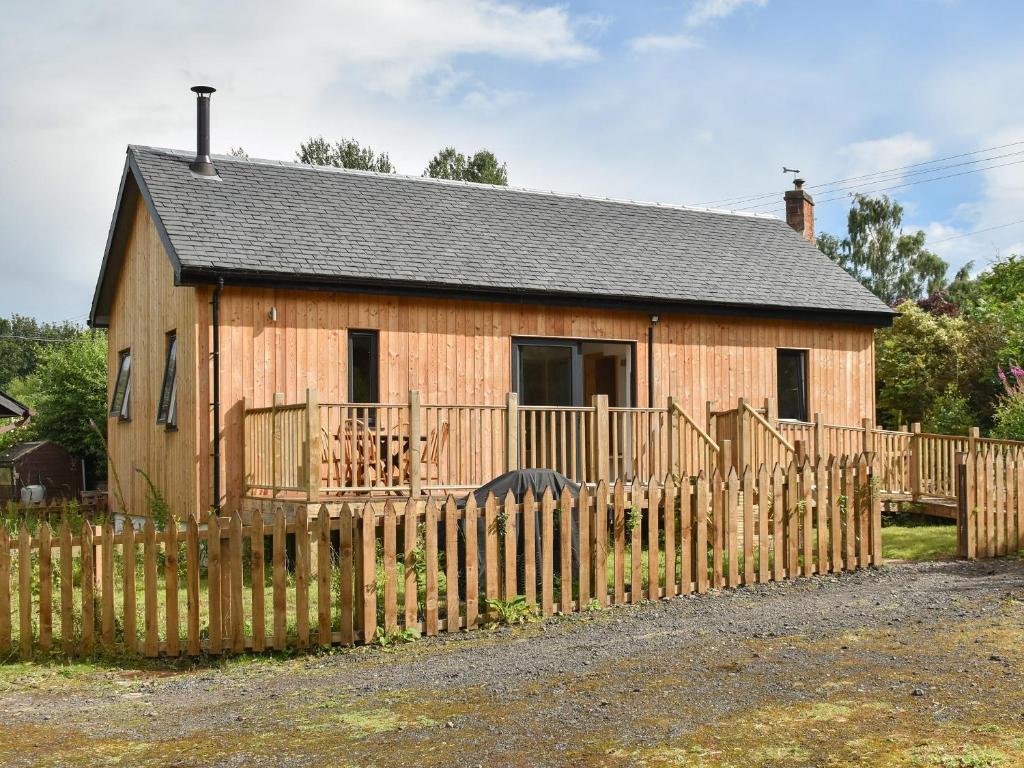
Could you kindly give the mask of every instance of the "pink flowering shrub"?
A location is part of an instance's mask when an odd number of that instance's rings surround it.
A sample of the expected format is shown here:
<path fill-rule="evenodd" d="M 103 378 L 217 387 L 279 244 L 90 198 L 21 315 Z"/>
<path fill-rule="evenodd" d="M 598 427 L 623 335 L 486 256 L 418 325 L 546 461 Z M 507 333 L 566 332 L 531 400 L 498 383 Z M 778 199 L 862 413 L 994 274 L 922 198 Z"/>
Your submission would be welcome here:
<path fill-rule="evenodd" d="M 1003 439 L 1024 440 L 1024 369 L 1014 363 L 1007 374 L 1001 367 L 998 371 L 998 376 L 1003 386 L 1004 391 L 996 405 L 994 417 L 995 426 L 992 431 L 992 436 Z"/>

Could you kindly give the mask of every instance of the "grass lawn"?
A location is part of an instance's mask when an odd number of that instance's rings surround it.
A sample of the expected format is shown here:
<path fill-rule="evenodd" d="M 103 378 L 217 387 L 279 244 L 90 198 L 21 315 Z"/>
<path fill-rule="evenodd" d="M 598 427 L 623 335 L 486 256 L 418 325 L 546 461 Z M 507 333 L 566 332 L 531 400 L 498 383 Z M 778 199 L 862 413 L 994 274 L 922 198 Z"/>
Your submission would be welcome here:
<path fill-rule="evenodd" d="M 956 555 L 957 531 L 955 524 L 901 524 L 886 526 L 882 528 L 883 554 L 884 559 L 927 561 L 950 559 Z"/>

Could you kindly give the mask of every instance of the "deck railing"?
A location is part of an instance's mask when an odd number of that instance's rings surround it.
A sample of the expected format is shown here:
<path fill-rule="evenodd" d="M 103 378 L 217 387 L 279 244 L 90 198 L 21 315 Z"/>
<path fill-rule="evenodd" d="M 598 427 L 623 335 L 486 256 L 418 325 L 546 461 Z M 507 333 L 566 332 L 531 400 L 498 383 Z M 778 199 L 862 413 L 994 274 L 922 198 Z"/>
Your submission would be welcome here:
<path fill-rule="evenodd" d="M 669 475 L 688 476 L 734 466 L 772 466 L 827 456 L 871 455 L 878 487 L 888 500 L 951 500 L 956 498 L 956 454 L 1016 452 L 1024 443 L 982 439 L 975 427 L 967 437 L 922 433 L 919 425 L 894 430 L 876 427 L 866 418 L 857 426 L 829 424 L 817 413 L 812 422 L 777 420 L 771 399 L 758 409 L 741 397 L 732 409 L 716 410 L 709 402 L 704 427 L 669 397 L 665 408 L 609 408 L 606 396 L 595 396 L 588 407 L 521 406 L 513 393 L 501 405 L 424 404 L 415 390 L 404 403 L 319 403 L 315 390 L 308 390 L 306 403 L 285 404 L 279 394 L 270 407 L 246 409 L 244 419 L 245 495 L 253 497 L 325 499 L 369 495 L 421 495 L 440 492 L 462 492 L 477 488 L 512 468 L 549 468 L 579 483 L 642 483 Z"/>
<path fill-rule="evenodd" d="M 589 406 L 564 408 L 519 405 L 516 395 L 510 393 L 502 405 L 424 404 L 415 390 L 405 403 L 319 403 L 315 390 L 310 389 L 305 404 L 284 405 L 277 395 L 273 407 L 246 409 L 244 419 L 245 495 L 259 497 L 306 496 L 309 500 L 365 494 L 421 494 L 475 489 L 509 470 L 520 468 L 550 468 L 579 483 L 647 482 L 649 478 L 710 472 L 716 467 L 719 448 L 694 419 L 670 399 L 665 408 L 609 408 L 606 396 L 596 395 Z"/>

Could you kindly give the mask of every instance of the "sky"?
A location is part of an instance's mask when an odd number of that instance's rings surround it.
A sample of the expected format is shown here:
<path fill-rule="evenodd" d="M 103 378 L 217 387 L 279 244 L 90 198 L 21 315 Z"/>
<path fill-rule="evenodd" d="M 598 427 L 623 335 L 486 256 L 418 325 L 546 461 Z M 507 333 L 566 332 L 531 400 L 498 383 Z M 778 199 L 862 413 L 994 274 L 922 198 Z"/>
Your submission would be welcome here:
<path fill-rule="evenodd" d="M 1024 247 L 1024 104 L 1020 96 L 1024 3 L 944 0 L 817 2 L 802 0 L 593 0 L 553 3 L 546 0 L 301 0 L 231 3 L 216 0 L 14 2 L 0 32 L 0 315 L 22 313 L 48 320 L 86 321 L 129 142 L 193 150 L 195 137 L 194 83 L 213 84 L 212 145 L 215 153 L 241 146 L 253 158 L 293 159 L 299 142 L 312 135 L 353 138 L 389 155 L 401 173 L 420 174 L 435 151 L 450 144 L 467 153 L 487 147 L 506 163 L 512 185 L 618 198 L 754 210 L 782 216 L 783 166 L 799 169 L 816 199 L 817 230 L 843 235 L 850 191 L 885 191 L 905 206 L 904 229 L 926 231 L 933 250 L 956 267 L 973 260 L 976 270 Z M 904 169 L 842 184 L 828 183 L 899 168 Z"/>

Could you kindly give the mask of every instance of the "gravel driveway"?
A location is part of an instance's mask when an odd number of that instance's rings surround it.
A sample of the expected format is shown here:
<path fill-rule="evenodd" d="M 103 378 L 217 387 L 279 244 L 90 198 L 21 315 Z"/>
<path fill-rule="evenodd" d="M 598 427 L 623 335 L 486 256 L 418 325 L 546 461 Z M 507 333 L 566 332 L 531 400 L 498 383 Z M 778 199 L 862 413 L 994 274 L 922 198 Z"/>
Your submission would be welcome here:
<path fill-rule="evenodd" d="M 1024 766 L 1024 562 L 1012 559 L 979 563 L 895 564 L 871 571 L 748 588 L 555 619 L 529 626 L 419 641 L 391 651 L 364 649 L 283 660 L 233 660 L 211 667 L 150 666 L 132 670 L 88 666 L 67 668 L 18 665 L 0 668 L 0 765 L 272 766 L 506 766 L 931 766 L 961 768 Z"/>

